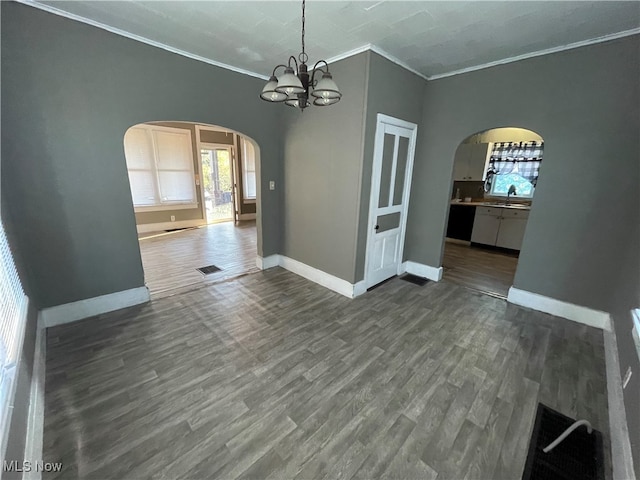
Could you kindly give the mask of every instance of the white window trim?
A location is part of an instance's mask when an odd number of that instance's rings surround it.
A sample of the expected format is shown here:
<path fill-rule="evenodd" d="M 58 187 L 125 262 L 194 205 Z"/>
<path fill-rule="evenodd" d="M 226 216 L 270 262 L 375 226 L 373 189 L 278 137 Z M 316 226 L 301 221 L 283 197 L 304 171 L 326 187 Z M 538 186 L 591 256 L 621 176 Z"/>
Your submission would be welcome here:
<path fill-rule="evenodd" d="M 632 335 L 638 356 L 639 361 L 640 359 L 640 308 L 631 311 L 632 320 L 633 322 Z"/>
<path fill-rule="evenodd" d="M 3 375 L 5 375 L 9 382 L 5 397 L 0 396 L 1 401 L 0 406 L 0 449 L 3 460 L 6 452 L 11 419 L 15 400 L 17 381 L 17 377 L 20 367 L 28 313 L 29 299 L 25 294 L 21 284 L 15 267 L 15 263 L 9 247 L 9 258 L 5 259 L 9 266 L 5 273 L 8 277 L 9 284 L 17 285 L 19 290 L 14 292 L 18 298 L 19 304 L 18 309 L 13 312 L 17 317 L 15 325 L 16 327 L 16 337 L 14 337 L 12 362 L 0 364 L 0 368 L 4 370 Z M 3 232 L 4 243 L 8 247 L 8 240 Z M 8 313 L 6 309 L 0 308 L 3 312 Z M 4 233 L 4 225 L 0 228 Z M 7 319 L 3 318 L 0 320 L 4 321 Z"/>
<path fill-rule="evenodd" d="M 196 202 L 197 203 L 169 203 L 161 205 L 149 206 L 144 206 L 134 207 L 135 214 L 136 213 L 152 212 L 155 211 L 184 210 L 198 208 L 200 203 Z"/>
<path fill-rule="evenodd" d="M 134 203 L 134 213 L 140 213 L 158 211 L 164 211 L 188 209 L 195 209 L 199 208 L 199 203 L 197 197 L 197 184 L 195 174 L 193 152 L 193 140 L 190 129 L 183 129 L 157 125 L 137 124 L 131 128 L 140 128 L 146 130 L 151 139 L 151 143 L 154 154 L 156 192 L 161 203 L 160 204 L 144 206 L 141 205 L 137 206 Z M 157 166 L 158 153 L 156 144 L 153 140 L 153 131 L 163 131 L 176 134 L 186 135 L 190 146 L 188 150 L 189 154 L 189 160 L 190 172 L 194 188 L 194 202 L 162 202 L 160 195 L 161 190 L 160 187 Z"/>
<path fill-rule="evenodd" d="M 257 184 L 258 180 L 257 171 L 257 157 L 256 146 L 252 143 L 245 137 L 241 137 L 242 149 L 242 179 L 241 177 L 242 182 L 243 204 L 249 204 L 256 203 L 257 199 Z M 254 152 L 253 156 L 254 162 L 254 168 L 252 171 L 254 175 L 256 183 L 256 195 L 248 197 L 246 194 L 246 177 L 247 171 L 245 167 L 246 155 L 246 151 L 245 144 L 251 143 L 251 146 Z"/>

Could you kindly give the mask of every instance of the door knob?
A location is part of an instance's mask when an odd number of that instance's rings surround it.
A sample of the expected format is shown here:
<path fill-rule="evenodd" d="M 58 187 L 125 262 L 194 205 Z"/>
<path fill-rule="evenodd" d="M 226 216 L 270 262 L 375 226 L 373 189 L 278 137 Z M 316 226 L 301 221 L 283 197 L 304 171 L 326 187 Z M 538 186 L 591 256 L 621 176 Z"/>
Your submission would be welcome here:
<path fill-rule="evenodd" d="M 379 225 L 376 225 L 374 228 L 376 231 L 379 230 Z"/>

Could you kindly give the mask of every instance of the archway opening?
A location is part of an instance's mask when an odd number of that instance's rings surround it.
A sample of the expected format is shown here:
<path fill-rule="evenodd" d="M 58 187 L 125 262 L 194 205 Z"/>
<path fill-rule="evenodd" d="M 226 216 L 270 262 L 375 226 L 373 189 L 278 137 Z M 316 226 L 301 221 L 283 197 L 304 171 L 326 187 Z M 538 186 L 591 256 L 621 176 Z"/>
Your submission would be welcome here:
<path fill-rule="evenodd" d="M 260 149 L 256 142 L 244 134 L 220 126 L 180 121 L 152 121 L 131 126 L 124 135 L 124 148 L 132 200 L 145 276 L 145 282 L 153 297 L 166 296 L 175 292 L 225 280 L 257 270 L 256 266 L 258 231 L 256 224 L 256 214 L 259 200 L 258 184 Z"/>
<path fill-rule="evenodd" d="M 450 206 L 444 245 L 443 262 L 443 279 L 501 298 L 506 298 L 514 278 L 543 159 L 544 141 L 540 135 L 530 130 L 514 127 L 503 127 L 482 131 L 469 136 L 461 142 L 455 153 Z"/>

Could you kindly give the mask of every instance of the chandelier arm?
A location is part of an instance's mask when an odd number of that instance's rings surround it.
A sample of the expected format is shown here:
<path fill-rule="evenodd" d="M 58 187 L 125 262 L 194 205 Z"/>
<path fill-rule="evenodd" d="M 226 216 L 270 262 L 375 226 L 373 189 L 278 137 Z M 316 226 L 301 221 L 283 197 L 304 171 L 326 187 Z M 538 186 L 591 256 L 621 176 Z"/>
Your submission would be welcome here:
<path fill-rule="evenodd" d="M 276 76 L 275 74 L 277 69 L 280 67 L 282 67 L 286 69 L 287 66 L 283 64 L 279 64 L 275 66 L 272 73 L 272 76 Z"/>
<path fill-rule="evenodd" d="M 324 60 L 320 60 L 314 65 L 310 85 L 315 88 L 315 75 L 317 71 L 325 72 L 322 68 L 318 68 L 318 64 L 324 63 L 326 66 L 326 73 L 330 72 L 329 71 L 328 63 Z"/>
<path fill-rule="evenodd" d="M 320 60 L 314 65 L 313 70 L 316 70 L 319 64 L 324 63 L 326 67 L 326 73 L 330 72 L 329 71 L 329 68 L 328 63 L 324 60 Z M 321 70 L 324 72 L 321 68 L 320 70 Z"/>
<path fill-rule="evenodd" d="M 294 56 L 290 56 L 288 62 L 288 66 L 291 67 L 291 61 L 292 59 L 295 64 L 296 70 L 295 69 L 296 77 L 299 73 L 299 69 L 298 62 Z"/>

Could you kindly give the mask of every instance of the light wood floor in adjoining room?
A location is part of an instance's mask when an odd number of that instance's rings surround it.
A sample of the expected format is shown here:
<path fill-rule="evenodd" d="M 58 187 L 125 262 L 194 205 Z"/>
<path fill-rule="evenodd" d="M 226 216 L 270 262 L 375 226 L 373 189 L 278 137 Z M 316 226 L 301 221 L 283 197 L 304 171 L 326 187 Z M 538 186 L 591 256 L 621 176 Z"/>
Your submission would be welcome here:
<path fill-rule="evenodd" d="M 607 460 L 609 449 L 603 339 L 600 330 L 520 308 L 445 281 L 420 287 L 396 278 L 352 301 L 278 267 L 83 321 L 47 329 L 44 460 L 64 462 L 64 471 L 44 478 L 290 479 L 383 478 L 406 479 L 521 479 L 538 401 L 574 418 L 586 418 L 604 434 Z"/>
<path fill-rule="evenodd" d="M 258 271 L 256 264 L 257 249 L 255 222 L 243 222 L 236 226 L 231 222 L 225 222 L 142 239 L 139 241 L 145 276 L 145 282 L 152 296 L 156 298 L 181 292 L 214 282 L 218 282 L 244 274 Z M 205 276 L 195 269 L 214 264 L 223 270 Z"/>
<path fill-rule="evenodd" d="M 508 296 L 508 290 L 513 284 L 518 261 L 517 254 L 459 244 L 447 241 L 444 248 L 443 267 L 443 278 L 451 282 L 470 288 L 504 298 Z"/>

